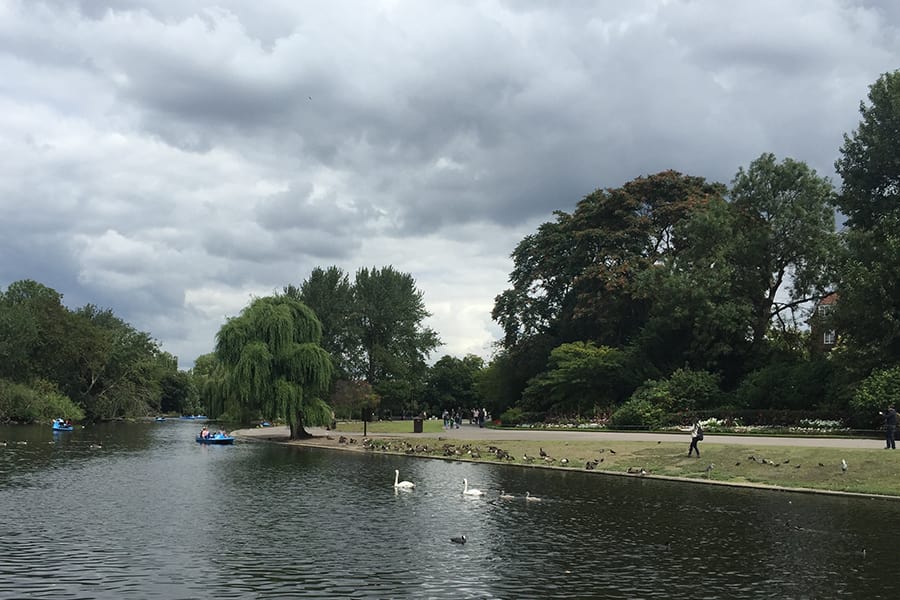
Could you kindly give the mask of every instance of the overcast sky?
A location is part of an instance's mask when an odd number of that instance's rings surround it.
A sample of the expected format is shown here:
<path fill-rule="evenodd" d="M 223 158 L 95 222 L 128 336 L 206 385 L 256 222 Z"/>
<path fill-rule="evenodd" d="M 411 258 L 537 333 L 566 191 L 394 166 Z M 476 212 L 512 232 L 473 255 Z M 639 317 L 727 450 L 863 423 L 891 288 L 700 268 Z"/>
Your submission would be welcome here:
<path fill-rule="evenodd" d="M 252 299 L 303 282 L 315 266 L 337 265 L 348 271 L 390 265 L 415 277 L 444 345 L 431 357 L 475 353 L 488 358 L 500 331 L 490 318 L 494 297 L 507 287 L 514 246 L 558 209 L 570 211 L 585 194 L 670 168 L 725 183 L 764 151 L 804 161 L 831 178 L 843 135 L 858 126 L 858 105 L 880 74 L 900 67 L 900 5 L 891 0 L 506 1 L 88 0 L 0 0 L 0 289 L 19 279 L 33 279 L 59 291 L 71 309 L 93 302 L 152 335 L 188 369 L 198 355 L 212 351 L 217 329 Z"/>

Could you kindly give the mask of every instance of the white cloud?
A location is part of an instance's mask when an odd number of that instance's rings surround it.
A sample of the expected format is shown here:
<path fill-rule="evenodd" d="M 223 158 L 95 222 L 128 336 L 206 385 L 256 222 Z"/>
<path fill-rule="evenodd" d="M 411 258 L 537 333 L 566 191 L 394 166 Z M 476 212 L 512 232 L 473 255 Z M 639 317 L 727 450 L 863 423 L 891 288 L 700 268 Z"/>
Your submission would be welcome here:
<path fill-rule="evenodd" d="M 416 278 L 432 316 L 428 321 L 446 343 L 438 353 L 487 355 L 500 330 L 490 319 L 493 298 L 507 286 L 512 248 L 556 209 L 570 210 L 586 193 L 668 168 L 725 182 L 762 152 L 797 158 L 829 176 L 844 133 L 856 127 L 858 104 L 879 74 L 897 67 L 899 13 L 893 3 L 844 0 L 736 3 L 647 0 L 623 3 L 568 2 L 557 4 L 493 1 L 424 3 L 400 0 L 369 3 L 218 0 L 124 0 L 9 0 L 0 4 L 0 191 L 0 286 L 28 277 L 55 288 L 71 303 L 100 305 L 155 336 L 186 365 L 213 348 L 215 331 L 254 297 L 303 281 L 315 266 L 339 265 L 347 271 L 390 264 Z"/>

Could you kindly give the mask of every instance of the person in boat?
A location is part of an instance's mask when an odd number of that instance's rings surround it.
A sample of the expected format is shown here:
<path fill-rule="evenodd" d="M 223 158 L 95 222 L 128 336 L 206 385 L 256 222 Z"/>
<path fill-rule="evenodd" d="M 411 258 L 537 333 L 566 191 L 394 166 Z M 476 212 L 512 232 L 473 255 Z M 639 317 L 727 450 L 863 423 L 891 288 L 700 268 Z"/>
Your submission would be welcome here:
<path fill-rule="evenodd" d="M 203 439 L 208 439 L 209 437 L 209 430 L 205 426 L 201 429 L 200 436 Z"/>

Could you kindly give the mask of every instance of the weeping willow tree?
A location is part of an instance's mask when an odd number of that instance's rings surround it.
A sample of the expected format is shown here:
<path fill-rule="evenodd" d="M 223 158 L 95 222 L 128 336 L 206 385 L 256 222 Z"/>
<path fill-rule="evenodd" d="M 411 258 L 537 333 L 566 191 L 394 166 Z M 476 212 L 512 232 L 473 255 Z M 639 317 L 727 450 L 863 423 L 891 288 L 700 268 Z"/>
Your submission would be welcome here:
<path fill-rule="evenodd" d="M 331 420 L 331 408 L 319 397 L 328 389 L 333 369 L 330 355 L 319 345 L 322 334 L 320 323 L 311 309 L 301 302 L 287 296 L 274 296 L 256 299 L 236 317 L 229 319 L 217 334 L 216 355 L 226 370 L 225 391 L 228 401 L 236 403 L 243 413 L 253 412 L 268 420 L 283 419 L 289 423 L 292 439 L 309 437 L 303 426 L 325 424 Z"/>

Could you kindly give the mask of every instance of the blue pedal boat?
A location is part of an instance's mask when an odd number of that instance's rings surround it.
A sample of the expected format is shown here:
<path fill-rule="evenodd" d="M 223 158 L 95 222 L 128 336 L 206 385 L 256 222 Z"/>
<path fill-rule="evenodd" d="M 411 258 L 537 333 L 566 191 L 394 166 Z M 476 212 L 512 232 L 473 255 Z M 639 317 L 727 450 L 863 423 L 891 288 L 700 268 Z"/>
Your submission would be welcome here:
<path fill-rule="evenodd" d="M 60 432 L 73 431 L 74 427 L 70 424 L 67 425 L 64 420 L 60 419 L 54 419 L 52 422 L 52 428 L 53 432 Z"/>
<path fill-rule="evenodd" d="M 234 443 L 235 439 L 233 436 L 224 435 L 216 433 L 218 434 L 211 434 L 207 437 L 196 436 L 196 441 L 201 444 L 224 445 L 230 445 Z"/>

